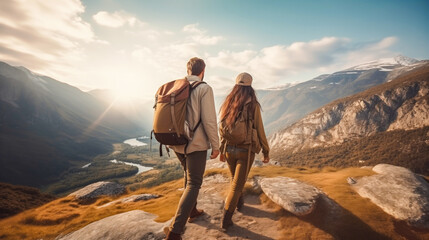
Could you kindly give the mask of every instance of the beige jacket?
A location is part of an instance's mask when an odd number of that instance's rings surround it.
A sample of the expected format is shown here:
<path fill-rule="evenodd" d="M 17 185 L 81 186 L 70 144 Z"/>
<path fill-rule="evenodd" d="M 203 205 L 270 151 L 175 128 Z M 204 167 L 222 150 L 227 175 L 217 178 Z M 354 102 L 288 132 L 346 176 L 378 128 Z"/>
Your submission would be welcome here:
<path fill-rule="evenodd" d="M 192 91 L 187 103 L 187 107 L 186 120 L 192 130 L 196 125 L 201 117 L 201 125 L 197 128 L 192 139 L 188 144 L 187 153 L 191 153 L 197 151 L 204 151 L 211 148 L 214 150 L 219 150 L 219 139 L 217 129 L 217 120 L 215 107 L 213 89 L 207 84 L 200 84 L 194 89 Z M 177 146 L 168 146 L 176 152 L 184 154 L 185 145 L 181 145 Z M 191 83 L 194 81 L 202 81 L 199 77 L 193 75 L 185 76 Z"/>

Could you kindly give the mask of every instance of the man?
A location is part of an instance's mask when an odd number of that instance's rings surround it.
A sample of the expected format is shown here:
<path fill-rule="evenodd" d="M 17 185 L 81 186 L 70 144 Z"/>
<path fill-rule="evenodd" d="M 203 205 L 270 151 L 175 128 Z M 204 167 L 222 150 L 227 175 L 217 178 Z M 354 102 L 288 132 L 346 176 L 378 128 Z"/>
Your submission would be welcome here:
<path fill-rule="evenodd" d="M 195 208 L 198 195 L 203 179 L 206 164 L 207 150 L 212 148 L 211 159 L 216 158 L 219 154 L 219 141 L 217 129 L 217 122 L 213 92 L 212 88 L 207 84 L 200 84 L 193 89 L 187 103 L 187 108 L 186 119 L 191 129 L 195 128 L 200 120 L 202 121 L 195 130 L 192 140 L 189 141 L 188 145 L 170 146 L 175 152 L 182 165 L 185 169 L 186 181 L 184 192 L 181 197 L 176 214 L 169 228 L 166 232 L 166 240 L 172 240 L 181 239 L 181 234 L 183 233 L 185 225 L 192 212 L 197 215 L 203 213 Z M 202 81 L 204 78 L 205 68 L 205 64 L 202 59 L 194 57 L 190 59 L 187 65 L 187 74 L 186 78 L 191 84 L 195 81 Z"/>

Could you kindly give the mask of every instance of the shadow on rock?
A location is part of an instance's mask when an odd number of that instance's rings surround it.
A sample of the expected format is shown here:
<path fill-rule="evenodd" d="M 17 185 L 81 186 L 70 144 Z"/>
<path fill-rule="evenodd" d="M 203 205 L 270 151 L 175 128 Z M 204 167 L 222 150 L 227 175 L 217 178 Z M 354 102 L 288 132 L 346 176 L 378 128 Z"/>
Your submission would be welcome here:
<path fill-rule="evenodd" d="M 245 215 L 257 218 L 267 218 L 276 221 L 279 219 L 276 215 L 271 212 L 269 212 L 253 207 L 248 205 L 244 205 L 241 211 L 242 214 Z"/>
<path fill-rule="evenodd" d="M 326 196 L 322 196 L 313 212 L 305 216 L 297 217 L 301 220 L 309 223 L 331 235 L 335 239 L 372 239 L 377 240 L 386 239 L 390 239 L 390 238 L 373 230 L 372 228 L 348 210 L 342 207 L 333 200 Z"/>
<path fill-rule="evenodd" d="M 228 231 L 225 233 L 229 236 L 233 237 L 237 237 L 245 239 L 249 239 L 268 240 L 272 240 L 274 239 L 269 237 L 250 231 L 249 229 L 236 225 L 231 226 L 233 227 L 228 228 Z"/>

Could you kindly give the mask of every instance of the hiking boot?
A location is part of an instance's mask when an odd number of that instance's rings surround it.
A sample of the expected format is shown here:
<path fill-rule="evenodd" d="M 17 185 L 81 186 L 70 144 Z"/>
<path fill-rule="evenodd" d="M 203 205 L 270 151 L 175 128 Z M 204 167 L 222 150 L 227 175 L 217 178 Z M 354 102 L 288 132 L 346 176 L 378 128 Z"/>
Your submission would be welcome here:
<path fill-rule="evenodd" d="M 221 224 L 221 228 L 225 230 L 227 230 L 227 228 L 233 225 L 232 218 L 233 212 L 230 212 L 226 210 L 224 210 L 223 216 Z"/>
<path fill-rule="evenodd" d="M 240 213 L 242 209 L 244 204 L 244 199 L 243 195 L 241 195 L 238 200 L 237 207 L 237 209 Z"/>
<path fill-rule="evenodd" d="M 181 235 L 182 234 L 178 234 L 170 231 L 171 230 L 167 227 L 166 227 L 163 229 L 165 234 L 166 234 L 166 238 L 163 240 L 182 240 Z"/>
<path fill-rule="evenodd" d="M 204 214 L 204 210 L 200 210 L 196 208 L 196 205 L 195 205 L 190 214 L 188 221 L 190 223 L 194 222 L 198 217 Z"/>

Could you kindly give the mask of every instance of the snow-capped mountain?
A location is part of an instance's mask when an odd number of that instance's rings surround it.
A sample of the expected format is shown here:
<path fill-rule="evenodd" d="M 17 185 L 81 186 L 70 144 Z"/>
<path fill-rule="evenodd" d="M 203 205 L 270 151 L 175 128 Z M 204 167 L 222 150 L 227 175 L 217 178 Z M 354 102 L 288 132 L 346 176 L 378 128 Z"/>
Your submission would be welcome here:
<path fill-rule="evenodd" d="M 263 111 L 264 124 L 269 135 L 292 124 L 303 117 L 307 114 L 334 100 L 354 94 L 365 90 L 369 88 L 392 80 L 400 75 L 425 63 L 425 62 L 402 56 L 398 56 L 393 58 L 382 59 L 363 64 L 347 69 L 329 74 L 321 75 L 308 81 L 284 88 L 267 90 L 258 90 L 257 92 Z"/>
<path fill-rule="evenodd" d="M 363 70 L 380 69 L 380 71 L 391 71 L 395 68 L 399 66 L 409 66 L 419 62 L 418 60 L 400 55 L 392 58 L 385 58 L 374 61 L 373 61 L 355 66 L 347 70 L 351 71 L 356 70 Z"/>
<path fill-rule="evenodd" d="M 275 90 L 284 90 L 294 86 L 300 83 L 296 82 L 293 82 L 295 83 L 288 83 L 277 86 L 264 89 L 262 90 L 268 90 L 266 91 Z"/>
<path fill-rule="evenodd" d="M 429 61 L 423 61 L 421 65 L 402 74 L 391 81 L 371 88 L 348 97 L 336 100 L 312 112 L 290 126 L 272 135 L 269 139 L 272 157 L 283 164 L 290 165 L 303 164 L 314 167 L 331 166 L 357 166 L 361 163 L 373 165 L 383 162 L 408 167 L 419 173 L 429 174 L 429 106 L 428 102 L 429 90 Z"/>

